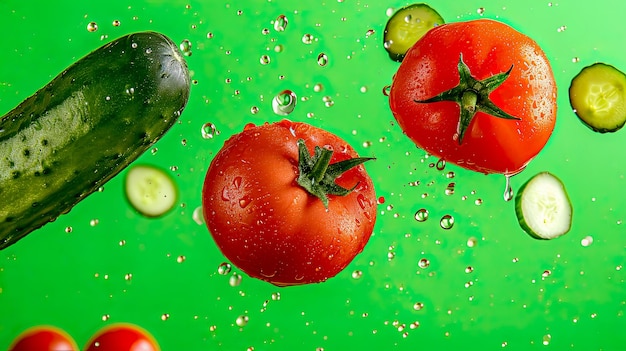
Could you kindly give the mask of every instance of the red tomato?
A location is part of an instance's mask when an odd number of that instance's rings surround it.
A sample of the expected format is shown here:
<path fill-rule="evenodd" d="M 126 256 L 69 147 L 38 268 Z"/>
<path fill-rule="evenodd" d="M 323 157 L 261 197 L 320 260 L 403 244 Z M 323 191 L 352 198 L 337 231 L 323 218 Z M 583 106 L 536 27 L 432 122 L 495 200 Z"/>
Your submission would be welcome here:
<path fill-rule="evenodd" d="M 117 323 L 106 327 L 101 330 L 95 335 L 92 338 L 85 347 L 85 351 L 160 351 L 160 347 L 154 338 L 145 330 L 133 324 L 121 323 Z"/>
<path fill-rule="evenodd" d="M 376 198 L 372 182 L 361 163 L 367 159 L 358 159 L 352 147 L 335 135 L 307 124 L 285 121 L 279 123 L 248 127 L 228 140 L 212 161 L 205 179 L 203 191 L 203 207 L 206 223 L 218 247 L 231 262 L 249 275 L 280 286 L 322 282 L 343 270 L 364 247 L 369 239 L 376 219 Z M 315 146 L 334 152 L 324 151 L 325 156 L 331 154 L 328 178 L 320 180 L 329 188 L 340 186 L 345 190 L 353 189 L 343 196 L 328 194 L 327 208 L 320 197 L 315 196 L 300 184 L 312 183 L 307 174 L 299 170 L 300 151 L 306 168 L 310 168 Z M 341 160 L 345 166 L 348 159 L 358 160 L 355 165 L 333 179 L 331 175 Z M 298 139 L 305 141 L 300 150 Z"/>
<path fill-rule="evenodd" d="M 482 19 L 473 21 L 444 24 L 432 29 L 411 48 L 402 62 L 394 78 L 389 95 L 390 107 L 404 133 L 420 147 L 430 154 L 468 169 L 484 173 L 500 173 L 511 175 L 518 173 L 537 155 L 547 142 L 554 128 L 556 116 L 556 86 L 553 74 L 546 56 L 536 42 L 505 24 L 492 20 Z M 462 115 L 469 117 L 464 123 L 459 123 Z"/>
<path fill-rule="evenodd" d="M 29 329 L 20 334 L 13 342 L 13 344 L 9 347 L 9 351 L 78 351 L 78 347 L 73 339 L 65 332 L 55 327 L 49 326 L 38 326 Z"/>

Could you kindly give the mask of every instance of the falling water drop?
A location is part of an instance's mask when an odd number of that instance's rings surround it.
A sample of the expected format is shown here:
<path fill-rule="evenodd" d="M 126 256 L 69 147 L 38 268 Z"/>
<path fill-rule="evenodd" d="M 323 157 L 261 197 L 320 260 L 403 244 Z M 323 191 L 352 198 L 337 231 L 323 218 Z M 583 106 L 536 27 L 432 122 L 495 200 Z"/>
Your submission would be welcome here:
<path fill-rule="evenodd" d="M 322 66 L 326 66 L 328 63 L 328 56 L 324 53 L 320 53 L 317 58 L 318 65 L 324 67 Z"/>
<path fill-rule="evenodd" d="M 505 188 L 504 192 L 503 197 L 505 201 L 510 201 L 513 199 L 514 195 L 513 189 L 512 189 L 510 181 L 511 176 L 510 175 L 506 175 L 505 177 L 506 181 L 505 184 Z"/>
<path fill-rule="evenodd" d="M 285 31 L 288 24 L 288 20 L 286 16 L 282 14 L 278 16 L 274 22 L 274 29 L 279 32 Z"/>

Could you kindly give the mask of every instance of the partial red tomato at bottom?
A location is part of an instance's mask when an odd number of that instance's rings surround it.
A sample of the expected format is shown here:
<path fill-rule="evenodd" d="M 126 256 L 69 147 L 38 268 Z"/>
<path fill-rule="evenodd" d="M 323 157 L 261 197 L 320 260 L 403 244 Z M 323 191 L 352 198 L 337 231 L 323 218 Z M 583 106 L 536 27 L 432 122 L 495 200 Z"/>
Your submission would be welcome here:
<path fill-rule="evenodd" d="M 78 351 L 78 347 L 72 337 L 62 330 L 52 326 L 38 326 L 26 330 L 17 337 L 9 348 L 9 351 Z"/>
<path fill-rule="evenodd" d="M 106 327 L 99 331 L 88 343 L 85 348 L 85 351 L 161 351 L 157 342 L 149 332 L 135 325 L 126 323 L 118 323 Z"/>
<path fill-rule="evenodd" d="M 376 217 L 376 199 L 373 183 L 362 164 L 370 158 L 360 158 L 351 146 L 334 134 L 307 124 L 284 120 L 278 123 L 249 126 L 242 132 L 229 138 L 212 161 L 206 176 L 203 189 L 203 210 L 206 223 L 218 247 L 231 262 L 250 276 L 281 286 L 323 282 L 339 273 L 363 250 L 372 233 Z"/>

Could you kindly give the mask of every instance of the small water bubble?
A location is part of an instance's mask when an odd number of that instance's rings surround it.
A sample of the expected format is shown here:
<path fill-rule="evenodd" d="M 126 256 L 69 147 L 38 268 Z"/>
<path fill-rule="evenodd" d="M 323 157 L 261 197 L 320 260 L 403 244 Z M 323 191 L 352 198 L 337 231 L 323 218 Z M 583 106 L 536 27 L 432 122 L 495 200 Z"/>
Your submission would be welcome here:
<path fill-rule="evenodd" d="M 560 26 L 558 29 L 557 27 L 557 32 L 562 32 L 566 30 L 567 28 L 567 26 L 564 25 Z"/>
<path fill-rule="evenodd" d="M 473 237 L 470 237 L 467 241 L 467 246 L 471 248 L 476 246 L 478 242 L 477 238 Z"/>
<path fill-rule="evenodd" d="M 99 224 L 99 220 L 97 219 L 93 219 L 91 220 L 90 221 L 90 226 L 94 227 Z"/>
<path fill-rule="evenodd" d="M 213 123 L 207 122 L 202 125 L 201 130 L 201 134 L 204 139 L 211 139 L 215 137 L 215 136 L 220 134 L 216 127 Z"/>
<path fill-rule="evenodd" d="M 232 268 L 232 266 L 230 263 L 224 262 L 218 266 L 218 274 L 222 275 L 226 275 L 230 273 Z"/>
<path fill-rule="evenodd" d="M 374 34 L 375 34 L 375 30 L 374 29 L 370 29 L 366 31 L 365 37 L 368 38 Z"/>
<path fill-rule="evenodd" d="M 323 85 L 320 83 L 318 83 L 314 85 L 313 90 L 316 92 L 321 92 L 323 89 Z"/>
<path fill-rule="evenodd" d="M 427 220 L 428 218 L 429 213 L 427 209 L 422 208 L 417 211 L 416 212 L 414 218 L 419 222 L 423 222 Z"/>
<path fill-rule="evenodd" d="M 234 273 L 229 279 L 229 284 L 231 287 L 235 287 L 240 285 L 242 281 L 243 277 L 239 274 L 238 273 Z"/>
<path fill-rule="evenodd" d="M 189 39 L 185 39 L 180 43 L 179 47 L 184 56 L 191 56 L 192 54 L 192 44 Z"/>
<path fill-rule="evenodd" d="M 352 278 L 354 279 L 358 279 L 362 277 L 363 273 L 363 272 L 359 270 L 356 270 L 352 272 Z"/>
<path fill-rule="evenodd" d="M 119 27 L 121 24 L 122 23 L 118 20 L 114 20 L 112 23 L 113 26 L 115 27 Z"/>
<path fill-rule="evenodd" d="M 126 240 L 123 239 L 119 241 L 119 246 L 125 246 L 126 244 Z"/>
<path fill-rule="evenodd" d="M 544 335 L 542 339 L 542 344 L 546 346 L 550 344 L 551 339 L 551 335 L 549 334 L 545 335 Z"/>
<path fill-rule="evenodd" d="M 483 200 L 479 198 L 474 201 L 474 202 L 476 206 L 479 206 L 483 204 Z"/>
<path fill-rule="evenodd" d="M 124 278 L 126 281 L 130 281 L 132 278 L 133 277 L 132 273 L 129 273 L 125 274 Z"/>
<path fill-rule="evenodd" d="M 289 90 L 283 90 L 273 98 L 272 103 L 272 108 L 274 113 L 281 116 L 286 116 L 293 112 L 295 108 L 297 100 L 297 96 L 293 91 Z"/>
<path fill-rule="evenodd" d="M 262 65 L 266 65 L 270 63 L 271 59 L 268 55 L 262 55 L 259 60 Z"/>
<path fill-rule="evenodd" d="M 424 303 L 420 302 L 416 302 L 413 306 L 413 309 L 416 310 L 420 310 L 424 308 Z"/>
<path fill-rule="evenodd" d="M 257 114 L 259 112 L 259 108 L 257 106 L 253 106 L 250 108 L 250 112 L 253 114 Z"/>
<path fill-rule="evenodd" d="M 472 273 L 474 269 L 472 266 L 467 266 L 465 269 L 465 273 Z"/>
<path fill-rule="evenodd" d="M 546 278 L 550 276 L 552 274 L 551 270 L 544 270 L 544 272 L 542 274 L 542 278 Z"/>
<path fill-rule="evenodd" d="M 179 255 L 177 258 L 177 263 L 183 263 L 186 259 L 187 258 L 183 255 Z"/>
<path fill-rule="evenodd" d="M 98 27 L 97 23 L 95 22 L 89 22 L 87 26 L 87 30 L 90 32 L 94 32 L 97 31 Z"/>
<path fill-rule="evenodd" d="M 282 14 L 278 16 L 274 22 L 274 29 L 279 32 L 285 31 L 286 28 L 288 24 L 288 20 L 286 16 Z"/>
<path fill-rule="evenodd" d="M 450 215 L 445 215 L 441 218 L 440 223 L 441 228 L 442 228 L 447 230 L 452 228 L 454 224 L 454 217 Z"/>
<path fill-rule="evenodd" d="M 73 230 L 74 229 L 70 226 L 68 226 L 65 228 L 65 232 L 67 233 L 71 233 Z"/>
<path fill-rule="evenodd" d="M 580 58 L 578 57 L 574 57 L 573 59 L 572 57 L 572 62 L 574 63 L 578 63 L 580 60 Z"/>
<path fill-rule="evenodd" d="M 242 327 L 246 326 L 249 321 L 249 317 L 246 315 L 241 315 L 236 318 L 236 322 L 235 322 L 238 327 Z"/>
<path fill-rule="evenodd" d="M 311 44 L 313 40 L 313 36 L 312 35 L 307 33 L 308 34 L 304 34 L 302 38 L 302 42 L 305 44 Z"/>
<path fill-rule="evenodd" d="M 581 240 L 581 245 L 585 247 L 586 247 L 590 246 L 593 242 L 593 237 L 589 235 L 585 237 Z"/>
<path fill-rule="evenodd" d="M 110 319 L 110 315 L 108 314 L 104 314 L 105 315 L 102 315 L 101 319 L 103 320 L 101 321 L 106 321 Z"/>
<path fill-rule="evenodd" d="M 453 182 L 451 183 L 449 183 L 445 190 L 445 194 L 449 196 L 454 194 L 455 183 Z"/>
<path fill-rule="evenodd" d="M 425 268 L 429 267 L 430 263 L 430 262 L 427 258 L 423 258 L 418 261 L 418 266 L 421 268 Z"/>
<path fill-rule="evenodd" d="M 158 149 L 159 148 L 155 147 L 151 149 L 151 153 L 152 155 L 156 155 L 158 153 Z"/>
<path fill-rule="evenodd" d="M 319 66 L 326 66 L 328 63 L 328 56 L 324 53 L 320 53 L 317 58 L 317 62 Z"/>
<path fill-rule="evenodd" d="M 161 320 L 164 321 L 168 320 L 170 318 L 170 314 L 169 313 L 165 313 L 161 315 Z"/>
<path fill-rule="evenodd" d="M 483 7 L 479 7 L 477 10 L 477 14 L 478 14 L 482 16 L 484 14 L 485 10 L 485 8 Z"/>
<path fill-rule="evenodd" d="M 275 292 L 274 294 L 273 292 L 271 296 L 272 300 L 277 301 L 281 299 L 281 294 L 279 292 Z"/>
<path fill-rule="evenodd" d="M 450 171 L 446 174 L 446 178 L 451 179 L 455 177 L 455 173 L 454 171 Z"/>
<path fill-rule="evenodd" d="M 447 162 L 443 159 L 439 159 L 436 164 L 436 169 L 441 171 L 441 170 L 445 169 L 446 163 Z"/>

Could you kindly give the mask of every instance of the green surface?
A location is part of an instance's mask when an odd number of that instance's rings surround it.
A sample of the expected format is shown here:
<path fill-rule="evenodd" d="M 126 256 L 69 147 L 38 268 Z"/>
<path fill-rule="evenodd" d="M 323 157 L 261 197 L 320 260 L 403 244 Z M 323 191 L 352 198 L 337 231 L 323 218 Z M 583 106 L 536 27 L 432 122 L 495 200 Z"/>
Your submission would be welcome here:
<path fill-rule="evenodd" d="M 624 260 L 626 249 L 626 164 L 623 155 L 626 132 L 601 135 L 588 130 L 571 111 L 566 93 L 571 79 L 585 66 L 600 60 L 626 70 L 624 3 L 616 0 L 580 1 L 430 1 L 447 23 L 484 17 L 499 19 L 537 40 L 550 59 L 559 87 L 557 124 L 552 139 L 525 171 L 511 179 L 514 191 L 533 174 L 549 170 L 564 182 L 574 207 L 572 232 L 554 241 L 536 241 L 524 233 L 516 221 L 513 201 L 503 201 L 504 176 L 475 174 L 449 164 L 443 170 L 405 137 L 392 118 L 383 91 L 397 68 L 382 46 L 383 30 L 389 15 L 407 2 L 370 0 L 302 2 L 280 0 L 239 2 L 156 0 L 137 4 L 117 0 L 87 5 L 65 0 L 55 2 L 6 0 L 1 2 L 0 111 L 8 111 L 82 56 L 110 40 L 134 31 L 153 30 L 165 33 L 176 42 L 190 41 L 193 55 L 186 57 L 194 78 L 189 105 L 171 131 L 138 161 L 170 170 L 181 191 L 177 209 L 160 219 L 147 219 L 132 210 L 124 198 L 123 173 L 65 215 L 0 253 L 0 349 L 5 349 L 19 332 L 34 325 L 51 324 L 66 330 L 82 346 L 99 328 L 114 322 L 133 322 L 152 332 L 164 350 L 455 350 L 547 350 L 623 350 L 626 346 L 626 290 Z M 250 122 L 258 124 L 283 118 L 272 111 L 272 98 L 286 88 L 297 94 L 297 105 L 288 118 L 326 128 L 347 140 L 361 155 L 379 158 L 366 166 L 375 183 L 378 195 L 383 198 L 374 234 L 366 248 L 345 271 L 323 284 L 281 288 L 247 277 L 234 267 L 228 275 L 217 272 L 224 259 L 204 226 L 194 222 L 193 213 L 201 204 L 200 193 L 205 171 L 224 140 Z M 220 133 L 205 139 L 200 130 L 205 122 L 213 123 Z M 285 31 L 276 31 L 273 23 L 282 13 L 288 20 Z M 440 220 L 446 214 L 454 217 L 452 229 L 441 229 Z M 414 213 L 423 207 L 430 212 L 427 221 L 417 222 Z M 317 64 L 321 52 L 329 59 L 324 66 Z M 87 31 L 89 22 L 97 22 L 97 31 Z M 313 36 L 310 44 L 302 42 L 306 33 Z M 247 316 L 247 324 L 237 323 L 240 316 Z M 428 259 L 428 267 L 420 267 L 421 259 Z"/>

